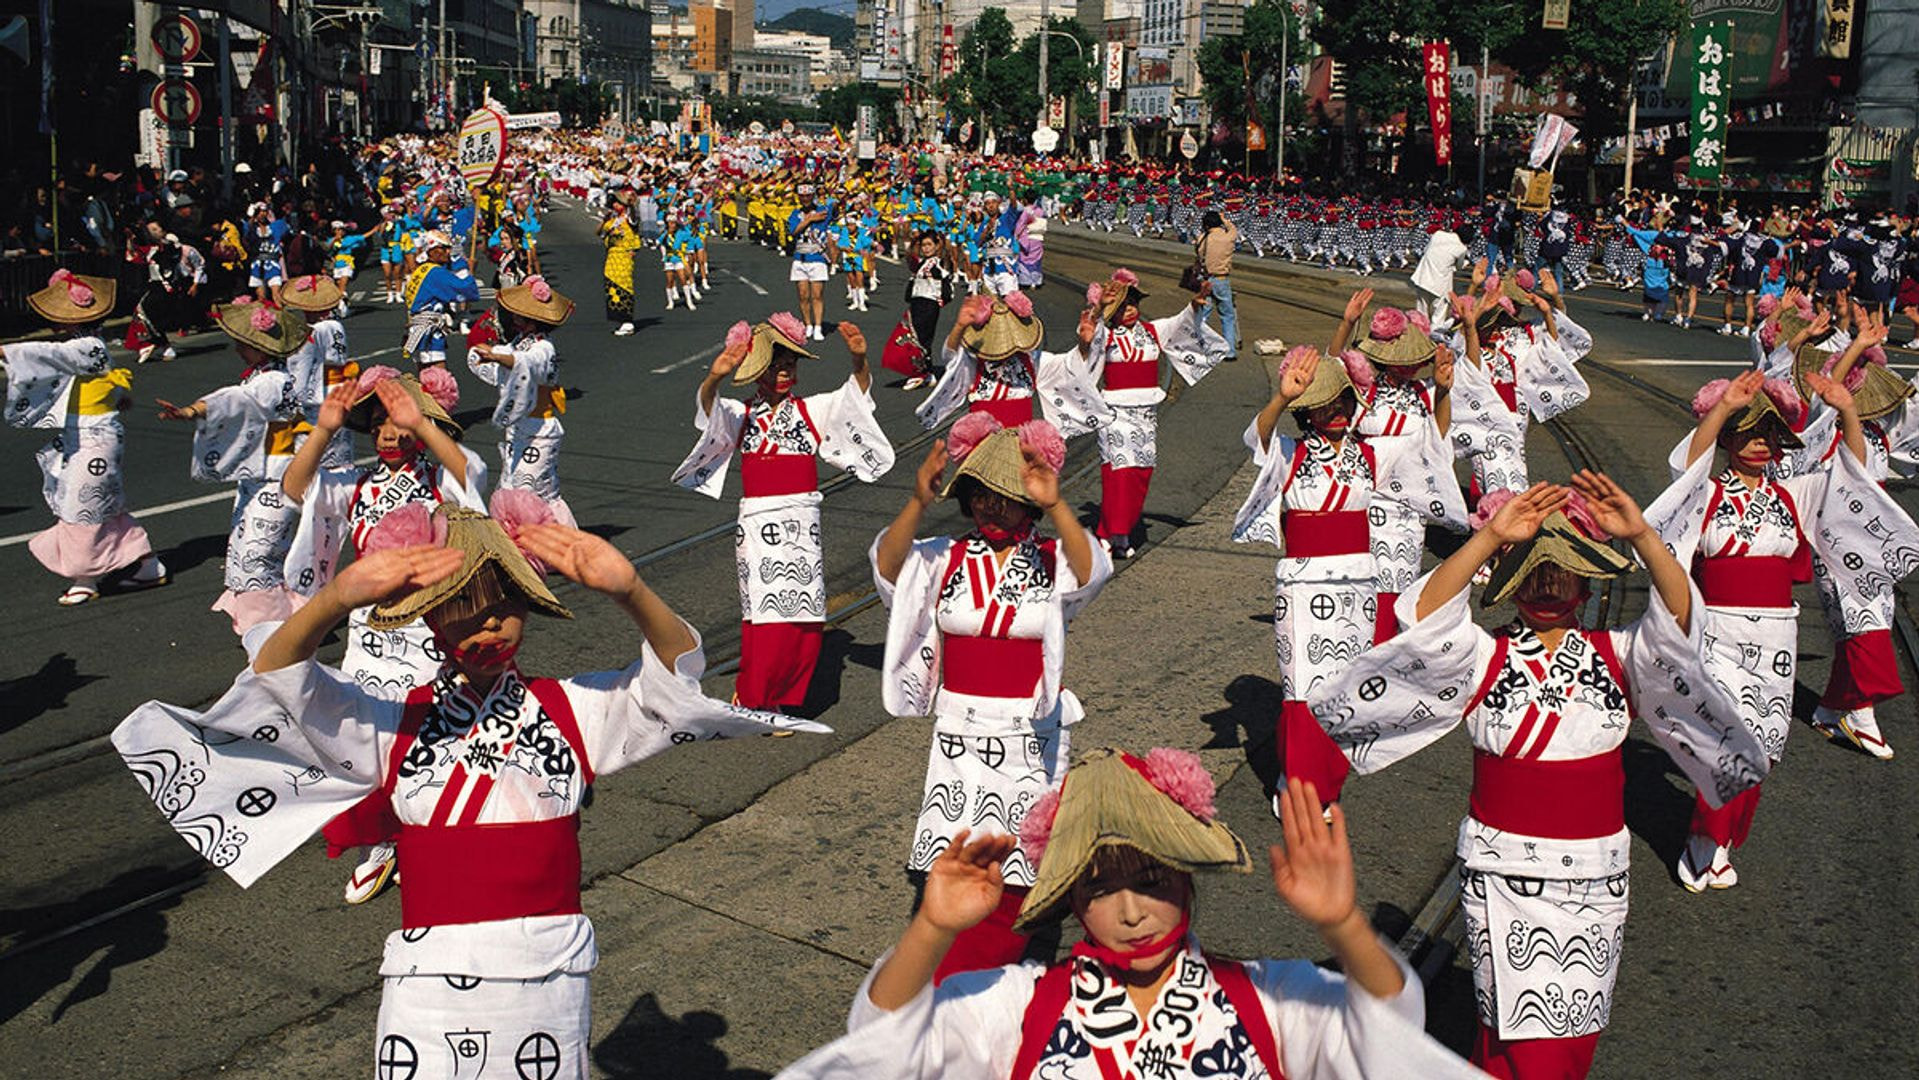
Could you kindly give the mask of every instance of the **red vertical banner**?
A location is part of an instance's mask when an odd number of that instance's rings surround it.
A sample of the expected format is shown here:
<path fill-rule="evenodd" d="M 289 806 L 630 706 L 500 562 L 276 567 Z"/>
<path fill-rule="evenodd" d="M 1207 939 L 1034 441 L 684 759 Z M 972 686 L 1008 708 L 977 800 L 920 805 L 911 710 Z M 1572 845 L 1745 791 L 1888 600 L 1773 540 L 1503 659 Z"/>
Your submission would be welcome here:
<path fill-rule="evenodd" d="M 1429 108 L 1429 115 L 1433 136 L 1435 159 L 1438 165 L 1448 165 L 1452 158 L 1452 121 L 1450 91 L 1450 65 L 1448 44 L 1443 41 L 1422 45 L 1422 70 Z"/>

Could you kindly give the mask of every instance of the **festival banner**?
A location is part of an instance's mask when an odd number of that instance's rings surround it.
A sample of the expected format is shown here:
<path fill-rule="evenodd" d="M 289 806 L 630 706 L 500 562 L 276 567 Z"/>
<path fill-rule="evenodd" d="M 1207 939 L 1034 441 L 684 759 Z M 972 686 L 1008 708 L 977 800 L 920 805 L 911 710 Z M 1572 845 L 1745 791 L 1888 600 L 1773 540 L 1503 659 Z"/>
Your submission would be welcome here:
<path fill-rule="evenodd" d="M 1729 125 L 1728 106 L 1730 83 L 1727 71 L 1730 57 L 1728 28 L 1718 23 L 1695 23 L 1691 37 L 1692 84 L 1690 113 L 1691 157 L 1687 175 L 1694 180 L 1716 180 L 1723 172 L 1727 129 Z"/>
<path fill-rule="evenodd" d="M 1833 59 L 1849 59 L 1851 54 L 1850 46 L 1855 16 L 1855 0 L 1820 0 L 1821 25 L 1818 49 L 1818 56 Z"/>
<path fill-rule="evenodd" d="M 1427 93 L 1436 165 L 1450 165 L 1452 155 L 1449 46 L 1444 41 L 1422 45 L 1423 77 Z"/>

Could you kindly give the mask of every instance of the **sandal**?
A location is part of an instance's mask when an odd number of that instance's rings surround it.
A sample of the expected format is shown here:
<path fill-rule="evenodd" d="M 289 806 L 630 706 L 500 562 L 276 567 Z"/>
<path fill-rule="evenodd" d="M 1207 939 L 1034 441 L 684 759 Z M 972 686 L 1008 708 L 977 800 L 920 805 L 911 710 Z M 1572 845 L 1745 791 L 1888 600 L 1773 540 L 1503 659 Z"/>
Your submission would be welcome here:
<path fill-rule="evenodd" d="M 71 607 L 85 604 L 99 597 L 98 589 L 90 586 L 76 584 L 71 586 L 57 598 L 57 603 L 63 606 Z"/>

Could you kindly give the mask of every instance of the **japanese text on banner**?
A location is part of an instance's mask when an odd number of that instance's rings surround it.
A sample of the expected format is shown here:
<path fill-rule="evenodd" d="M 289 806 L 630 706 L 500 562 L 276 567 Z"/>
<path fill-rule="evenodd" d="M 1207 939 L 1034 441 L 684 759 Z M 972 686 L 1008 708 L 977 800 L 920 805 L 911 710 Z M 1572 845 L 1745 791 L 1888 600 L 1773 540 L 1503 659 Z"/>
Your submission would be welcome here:
<path fill-rule="evenodd" d="M 1730 58 L 1730 33 L 1726 26 L 1713 23 L 1694 24 L 1692 36 L 1691 155 L 1688 176 L 1695 180 L 1717 180 L 1723 171 L 1730 117 L 1728 106 L 1730 87 L 1727 74 Z"/>
<path fill-rule="evenodd" d="M 1444 42 L 1434 42 L 1422 46 L 1423 77 L 1427 93 L 1436 164 L 1444 166 L 1450 163 L 1452 156 L 1452 124 L 1450 90 L 1450 65 L 1448 44 Z"/>

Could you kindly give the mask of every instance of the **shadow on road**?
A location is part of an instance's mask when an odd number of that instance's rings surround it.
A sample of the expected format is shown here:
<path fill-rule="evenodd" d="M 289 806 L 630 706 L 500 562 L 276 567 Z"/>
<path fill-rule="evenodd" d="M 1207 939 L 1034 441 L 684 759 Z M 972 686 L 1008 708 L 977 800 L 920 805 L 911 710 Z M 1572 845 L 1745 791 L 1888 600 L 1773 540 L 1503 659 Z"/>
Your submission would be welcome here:
<path fill-rule="evenodd" d="M 1625 774 L 1625 818 L 1629 830 L 1653 848 L 1666 873 L 1677 883 L 1673 869 L 1687 840 L 1693 807 L 1690 785 L 1662 749 L 1641 738 L 1627 739 L 1623 747 L 1623 763 Z"/>
<path fill-rule="evenodd" d="M 1243 747 L 1248 764 L 1269 792 L 1277 782 L 1278 768 L 1274 743 L 1275 722 L 1282 700 L 1279 684 L 1261 676 L 1241 675 L 1228 684 L 1222 694 L 1227 707 L 1204 714 L 1200 719 L 1213 730 L 1213 735 L 1199 748 L 1212 749 Z"/>
<path fill-rule="evenodd" d="M 729 1030 L 725 1017 L 709 1011 L 694 1011 L 677 1018 L 667 1015 L 650 992 L 636 1000 L 614 1030 L 607 1034 L 592 1051 L 594 1063 L 611 1078 L 672 1077 L 687 1080 L 767 1080 L 770 1074 L 759 1070 L 731 1068 L 726 1054 L 713 1044 Z"/>
<path fill-rule="evenodd" d="M 165 911 L 179 904 L 182 894 L 176 894 L 95 927 L 34 948 L 0 965 L 0 1024 L 6 1023 L 64 984 L 91 960 L 85 971 L 53 1009 L 47 1023 L 56 1025 L 70 1008 L 108 993 L 114 969 L 155 956 L 167 945 L 168 933 Z M 95 890 L 48 905 L 0 910 L 0 933 L 37 937 L 56 928 L 102 913 L 199 874 L 199 868 L 155 866 L 128 871 Z"/>
<path fill-rule="evenodd" d="M 7 702 L 7 708 L 0 720 L 0 735 L 5 734 L 51 710 L 66 708 L 71 693 L 106 676 L 82 674 L 78 671 L 77 662 L 64 652 L 49 657 L 38 670 L 26 676 L 0 681 L 0 700 Z"/>
<path fill-rule="evenodd" d="M 228 540 L 226 533 L 213 536 L 194 537 L 180 542 L 174 547 L 158 554 L 170 573 L 176 577 L 180 574 L 206 563 L 217 560 L 223 564 Z"/>
<path fill-rule="evenodd" d="M 858 644 L 850 632 L 837 628 L 826 631 L 823 637 L 819 659 L 805 699 L 794 715 L 815 720 L 839 702 L 842 677 L 848 662 L 875 669 L 882 663 L 882 647 L 875 644 Z"/>

